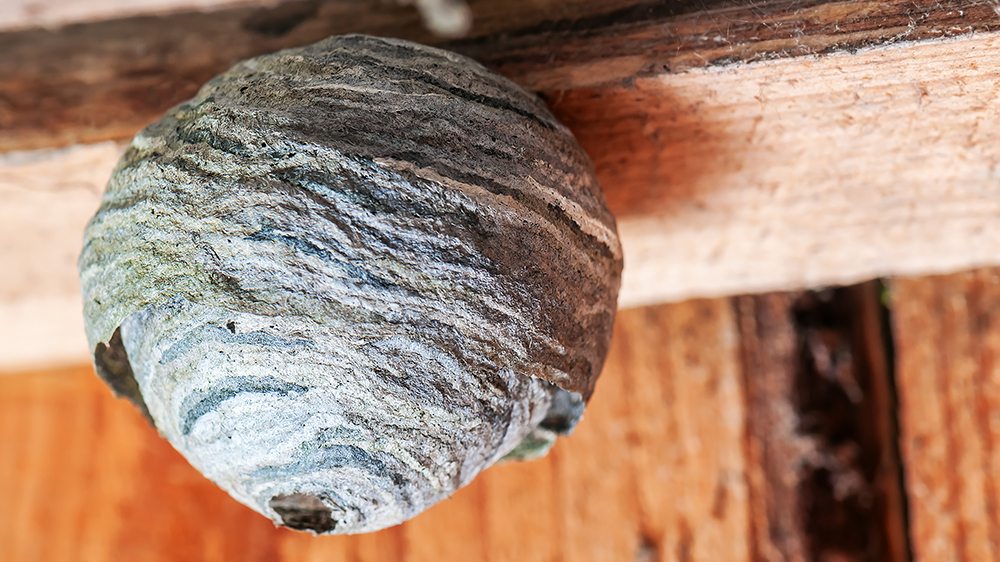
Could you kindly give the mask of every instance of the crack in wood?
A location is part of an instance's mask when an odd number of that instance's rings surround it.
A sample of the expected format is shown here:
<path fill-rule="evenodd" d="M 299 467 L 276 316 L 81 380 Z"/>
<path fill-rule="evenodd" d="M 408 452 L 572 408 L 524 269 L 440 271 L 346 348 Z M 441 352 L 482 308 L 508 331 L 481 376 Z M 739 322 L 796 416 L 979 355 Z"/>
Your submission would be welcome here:
<path fill-rule="evenodd" d="M 753 519 L 755 552 L 760 559 L 813 560 L 832 558 L 855 561 L 909 560 L 901 477 L 891 392 L 891 373 L 885 353 L 889 345 L 878 302 L 879 283 L 873 282 L 854 287 L 735 299 L 735 306 L 740 318 L 748 409 L 751 492 L 760 515 Z"/>

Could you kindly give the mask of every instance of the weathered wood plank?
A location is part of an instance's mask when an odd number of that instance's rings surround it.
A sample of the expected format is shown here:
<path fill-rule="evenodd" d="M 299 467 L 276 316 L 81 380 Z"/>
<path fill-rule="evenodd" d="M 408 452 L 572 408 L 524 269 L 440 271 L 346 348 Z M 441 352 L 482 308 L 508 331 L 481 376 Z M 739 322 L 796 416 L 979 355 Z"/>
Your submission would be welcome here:
<path fill-rule="evenodd" d="M 665 307 L 640 309 L 621 313 L 606 381 L 598 391 L 603 392 L 615 383 L 609 377 L 621 377 L 626 390 L 626 411 L 622 414 L 628 425 L 624 437 L 631 445 L 627 460 L 631 464 L 642 540 L 635 560 L 752 561 L 749 499 L 744 442 L 748 417 L 754 415 L 747 410 L 738 362 L 739 344 L 735 317 L 730 301 L 718 299 L 697 301 Z"/>
<path fill-rule="evenodd" d="M 878 317 L 877 282 L 850 288 L 819 292 L 742 297 L 736 300 L 747 398 L 748 452 L 747 461 L 751 503 L 754 560 L 769 561 L 841 560 L 846 561 L 898 561 L 909 560 L 893 427 L 890 422 L 893 412 L 886 389 L 890 376 L 885 359 L 886 341 Z"/>
<path fill-rule="evenodd" d="M 728 301 L 719 299 L 622 312 L 608 368 L 581 426 L 544 460 L 495 466 L 454 497 L 401 527 L 362 537 L 312 537 L 273 527 L 269 522 L 234 502 L 188 466 L 125 401 L 114 400 L 88 368 L 0 377 L 0 494 L 6 506 L 0 513 L 0 560 L 36 561 L 117 560 L 352 560 L 363 562 L 382 560 L 434 561 L 487 559 L 492 561 L 749 560 L 748 509 L 743 457 L 744 411 L 734 318 Z"/>
<path fill-rule="evenodd" d="M 593 157 L 612 210 L 619 216 L 626 264 L 622 301 L 644 304 L 677 297 L 728 294 L 851 283 L 884 275 L 938 273 L 997 263 L 1000 234 L 1000 78 L 1000 35 L 981 36 L 808 59 L 792 59 L 636 80 L 631 87 L 576 90 L 552 99 L 555 109 Z"/>
<path fill-rule="evenodd" d="M 1000 470 L 1000 368 L 1000 271 L 991 269 L 943 277 L 896 279 L 890 284 L 896 352 L 902 451 L 906 459 L 905 474 L 912 523 L 911 532 L 914 554 L 918 560 L 989 561 L 1000 560 L 1000 484 L 997 480 Z"/>
<path fill-rule="evenodd" d="M 81 2 L 74 0 L 6 0 L 0 6 L 0 30 L 27 29 L 38 27 L 56 27 L 69 24 L 81 23 L 146 14 L 146 15 L 199 10 L 216 9 L 248 2 L 245 0 L 91 0 L 87 2 Z"/>
<path fill-rule="evenodd" d="M 621 304 L 631 306 L 689 298 L 849 283 L 878 276 L 937 273 L 1000 263 L 1000 103 L 1000 34 L 983 34 L 958 39 L 811 58 L 786 59 L 722 68 L 710 68 L 635 80 L 632 84 L 581 89 L 550 97 L 550 102 L 592 156 L 612 210 L 618 215 L 626 261 Z M 0 278 L 0 366 L 50 364 L 86 358 L 79 316 L 75 263 L 82 227 L 93 211 L 119 149 L 111 142 L 68 149 L 0 154 L 0 262 L 19 264 Z"/>
<path fill-rule="evenodd" d="M 531 0 L 470 2 L 475 25 L 467 38 L 446 42 L 424 30 L 414 9 L 375 1 L 301 0 L 270 7 L 239 6 L 215 13 L 183 13 L 157 17 L 138 17 L 70 26 L 56 31 L 37 29 L 0 33 L 0 150 L 7 151 L 124 138 L 176 103 L 191 96 L 202 83 L 236 61 L 256 54 L 309 43 L 333 34 L 359 31 L 440 44 L 470 55 L 535 90 L 556 91 L 709 65 L 846 50 L 901 41 L 961 35 L 1000 27 L 992 2 L 984 0 L 766 0 L 749 3 L 741 0 Z"/>

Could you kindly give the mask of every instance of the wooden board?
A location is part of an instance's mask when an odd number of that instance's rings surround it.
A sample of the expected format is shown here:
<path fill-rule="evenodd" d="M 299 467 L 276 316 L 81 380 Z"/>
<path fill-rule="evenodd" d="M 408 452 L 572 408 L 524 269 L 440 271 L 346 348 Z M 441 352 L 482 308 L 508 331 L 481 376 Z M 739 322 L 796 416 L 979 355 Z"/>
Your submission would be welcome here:
<path fill-rule="evenodd" d="M 897 279 L 890 285 L 896 352 L 902 453 L 907 460 L 905 474 L 912 525 L 910 531 L 915 559 L 986 562 L 1000 560 L 1000 454 L 1000 362 L 1000 271 L 992 269 L 958 275 L 920 279 Z"/>
<path fill-rule="evenodd" d="M 575 90 L 553 99 L 553 105 L 593 157 L 610 204 L 618 218 L 625 251 L 624 304 L 641 304 L 694 296 L 710 296 L 851 283 L 880 276 L 954 271 L 997 262 L 1000 243 L 1000 80 L 1000 35 L 987 34 L 952 40 L 868 50 L 851 55 L 843 54 L 706 69 L 633 81 L 629 87 Z"/>
<path fill-rule="evenodd" d="M 543 460 L 496 466 L 449 500 L 407 524 L 374 535 L 316 538 L 272 527 L 271 523 L 235 502 L 191 469 L 125 401 L 114 400 L 88 368 L 0 377 L 0 496 L 5 497 L 0 516 L 0 560 L 31 561 L 285 560 L 426 561 L 467 560 L 515 561 L 660 560 L 750 560 L 748 491 L 743 450 L 745 414 L 734 314 L 727 300 L 716 299 L 622 313 L 608 366 L 580 428 Z"/>
<path fill-rule="evenodd" d="M 888 47 L 861 52 L 700 69 L 550 95 L 550 103 L 593 157 L 622 234 L 626 262 L 621 302 L 626 307 L 688 298 L 849 283 L 882 275 L 936 273 L 998 263 L 1000 240 L 1000 108 L 1000 34 L 981 34 L 945 41 Z M 75 259 L 83 226 L 92 213 L 119 149 L 108 141 L 74 148 L 0 154 L 0 259 L 20 266 L 0 279 L 0 367 L 63 363 L 85 359 L 75 277 Z"/>
<path fill-rule="evenodd" d="M 377 0 L 288 0 L 276 4 L 241 6 L 211 13 L 191 12 L 159 17 L 138 17 L 72 26 L 59 30 L 33 29 L 0 33 L 0 149 L 5 151 L 125 138 L 171 106 L 191 96 L 202 83 L 240 59 L 284 48 L 310 43 L 334 34 L 360 32 L 399 37 L 442 45 L 476 58 L 532 89 L 552 92 L 711 65 L 843 51 L 907 41 L 963 35 L 1000 28 L 992 3 L 979 0 L 763 0 L 750 3 L 734 0 L 531 0 L 471 2 L 474 26 L 466 38 L 448 41 L 433 36 L 421 24 L 415 9 Z M 192 0 L 173 0 L 181 5 Z"/>
<path fill-rule="evenodd" d="M 217 9 L 247 3 L 247 0 L 90 0 L 86 2 L 75 0 L 5 0 L 0 6 L 0 29 L 5 30 L 41 27 L 57 27 L 63 25 L 145 14 L 157 14 L 197 10 Z"/>

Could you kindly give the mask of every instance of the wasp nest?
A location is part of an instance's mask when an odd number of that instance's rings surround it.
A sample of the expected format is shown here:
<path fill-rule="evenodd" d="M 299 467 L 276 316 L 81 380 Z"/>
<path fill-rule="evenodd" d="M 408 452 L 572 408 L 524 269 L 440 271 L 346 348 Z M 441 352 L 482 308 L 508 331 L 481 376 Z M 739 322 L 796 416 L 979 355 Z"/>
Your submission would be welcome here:
<path fill-rule="evenodd" d="M 538 99 L 465 57 L 409 42 L 347 35 L 245 61 L 208 83 L 200 92 L 136 136 L 113 174 L 99 210 L 86 230 L 80 270 L 88 335 L 99 374 L 118 392 L 133 400 L 189 462 L 237 499 L 281 525 L 324 533 L 365 532 L 400 523 L 449 495 L 500 458 L 538 455 L 578 421 L 601 368 L 609 342 L 621 272 L 621 251 L 615 228 L 585 153 Z"/>

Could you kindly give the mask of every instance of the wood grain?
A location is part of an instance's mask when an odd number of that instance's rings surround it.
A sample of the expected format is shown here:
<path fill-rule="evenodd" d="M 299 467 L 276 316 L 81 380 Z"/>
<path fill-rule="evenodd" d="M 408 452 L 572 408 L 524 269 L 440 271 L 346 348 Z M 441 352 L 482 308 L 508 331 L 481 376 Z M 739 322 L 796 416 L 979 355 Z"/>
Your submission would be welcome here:
<path fill-rule="evenodd" d="M 1000 420 L 995 412 L 1000 411 L 1000 271 L 989 269 L 957 275 L 928 278 L 897 279 L 890 284 L 896 352 L 902 451 L 907 461 L 905 474 L 912 524 L 910 532 L 915 557 L 920 560 L 984 561 L 1000 560 L 1000 530 L 1000 483 L 996 482 L 1000 471 Z"/>
<path fill-rule="evenodd" d="M 232 500 L 197 473 L 152 430 L 126 402 L 113 399 L 87 367 L 0 377 L 0 489 L 6 508 L 0 511 L 0 559 L 17 561 L 186 560 L 404 560 L 408 562 L 452 560 L 749 560 L 747 488 L 743 452 L 744 409 L 734 316 L 727 300 L 693 302 L 622 313 L 609 365 L 582 425 L 544 460 L 495 466 L 452 498 L 410 522 L 377 534 L 354 537 L 313 537 L 280 529 Z"/>
<path fill-rule="evenodd" d="M 472 1 L 474 27 L 466 38 L 445 42 L 424 30 L 414 9 L 379 1 L 304 0 L 265 6 L 243 5 L 212 13 L 191 12 L 155 17 L 136 17 L 69 26 L 58 30 L 30 29 L 0 33 L 0 150 L 26 149 L 125 138 L 171 106 L 191 96 L 200 85 L 238 60 L 283 48 L 307 44 L 337 33 L 362 32 L 440 44 L 476 58 L 533 90 L 558 91 L 711 65 L 851 50 L 903 41 L 954 36 L 996 29 L 1000 23 L 991 2 L 984 0 L 765 0 L 750 3 L 736 0 L 519 0 L 511 2 Z"/>
<path fill-rule="evenodd" d="M 607 374 L 620 373 L 628 390 L 625 412 L 620 413 L 629 424 L 626 440 L 632 444 L 628 456 L 638 500 L 636 508 L 642 539 L 639 545 L 647 560 L 723 560 L 735 562 L 751 560 L 749 495 L 744 443 L 747 419 L 753 414 L 747 410 L 737 362 L 739 342 L 732 305 L 724 300 L 704 300 L 662 307 L 621 312 Z M 609 390 L 610 383 L 598 388 L 601 394 Z"/>
<path fill-rule="evenodd" d="M 1000 220 L 1000 104 L 1000 34 L 985 34 L 957 39 L 810 58 L 794 58 L 721 68 L 708 68 L 637 80 L 630 85 L 582 89 L 550 96 L 550 103 L 592 156 L 612 210 L 618 217 L 626 263 L 620 304 L 624 307 L 690 298 L 856 282 L 878 276 L 941 273 L 997 263 Z M 86 358 L 79 318 L 75 262 L 82 228 L 92 212 L 118 152 L 111 142 L 63 149 L 0 154 L 0 258 L 20 266 L 0 281 L 0 366 L 55 364 Z"/>
<path fill-rule="evenodd" d="M 246 4 L 249 0 L 90 0 L 86 2 L 71 0 L 6 0 L 0 7 L 0 30 L 27 29 L 38 27 L 56 27 L 69 24 L 90 22 L 139 15 L 159 14 L 185 11 L 217 9 L 235 5 Z"/>

